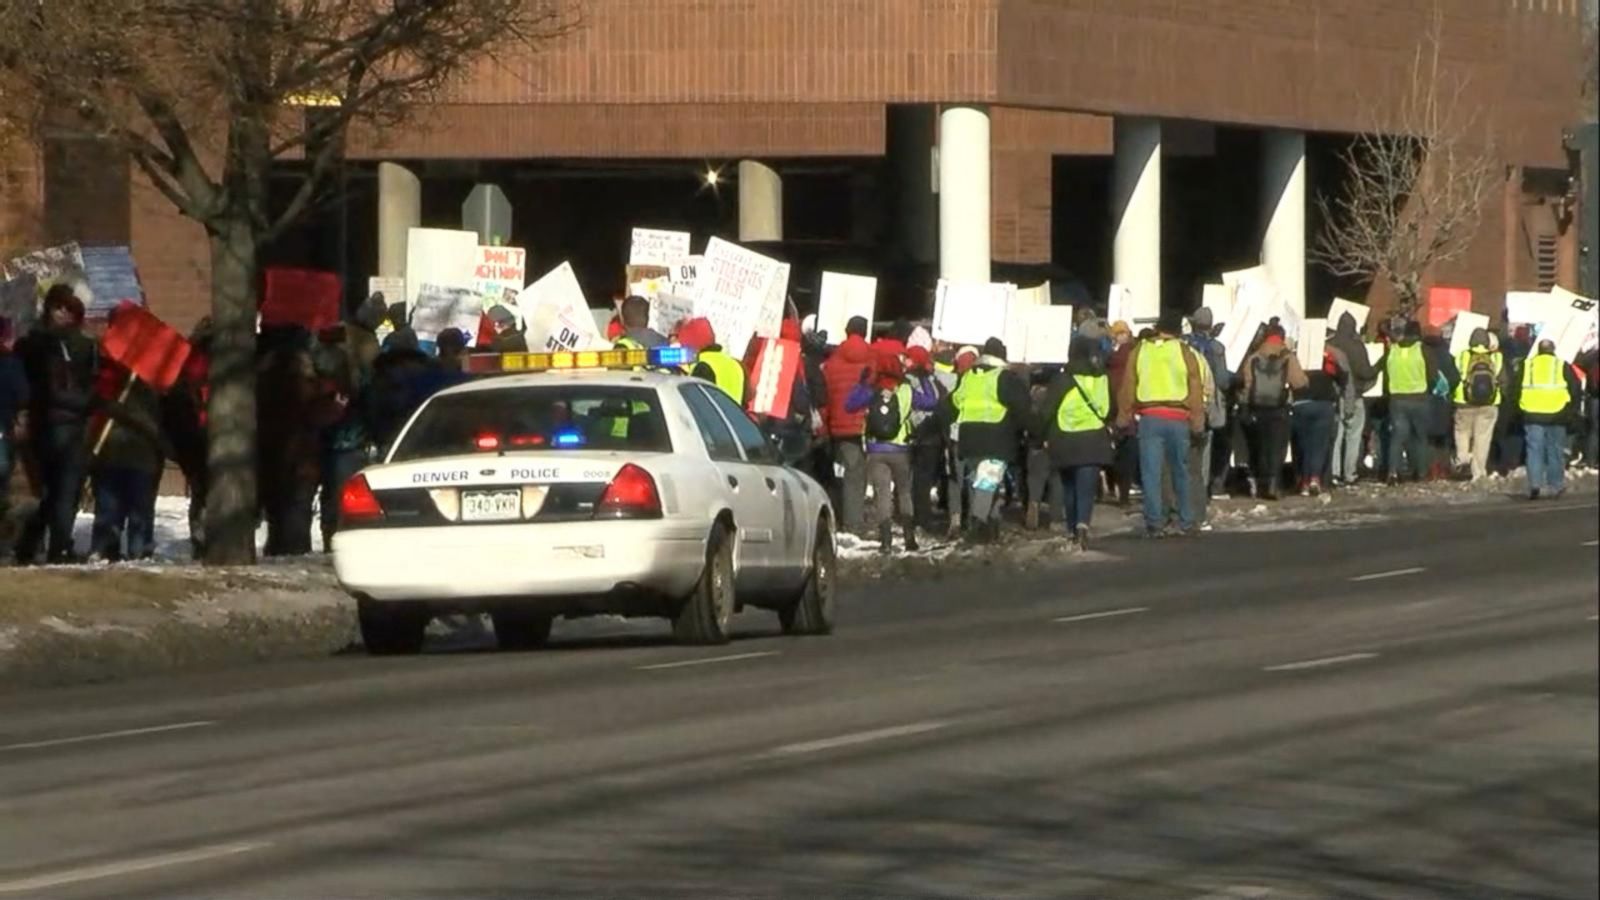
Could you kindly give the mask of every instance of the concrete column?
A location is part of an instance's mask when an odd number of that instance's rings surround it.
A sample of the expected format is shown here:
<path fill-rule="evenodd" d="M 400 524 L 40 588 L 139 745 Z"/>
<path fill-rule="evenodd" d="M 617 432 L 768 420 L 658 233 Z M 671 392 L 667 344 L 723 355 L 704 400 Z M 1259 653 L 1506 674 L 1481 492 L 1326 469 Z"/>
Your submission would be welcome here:
<path fill-rule="evenodd" d="M 940 113 L 938 168 L 940 273 L 946 279 L 988 282 L 991 276 L 991 125 L 987 108 L 973 106 L 945 107 Z"/>
<path fill-rule="evenodd" d="M 1263 137 L 1263 198 L 1265 206 L 1265 226 L 1262 244 L 1261 260 L 1286 304 L 1300 316 L 1304 317 L 1306 304 L 1307 243 L 1306 230 L 1306 144 L 1304 132 L 1295 131 L 1269 131 Z"/>
<path fill-rule="evenodd" d="M 895 194 L 893 216 L 895 245 L 903 256 L 917 262 L 932 264 L 938 261 L 939 245 L 937 173 L 938 115 L 932 105 L 890 106 L 887 117 L 886 152 Z"/>
<path fill-rule="evenodd" d="M 739 238 L 741 242 L 754 241 L 781 241 L 783 237 L 783 189 L 781 176 L 773 169 L 757 161 L 745 160 L 738 163 L 739 222 Z"/>
<path fill-rule="evenodd" d="M 421 190 L 420 179 L 405 167 L 392 163 L 383 162 L 378 165 L 378 276 L 392 278 L 405 277 L 408 229 L 421 226 Z"/>
<path fill-rule="evenodd" d="M 1113 247 L 1113 281 L 1126 289 L 1131 296 L 1124 308 L 1124 316 L 1139 319 L 1153 319 L 1159 316 L 1161 307 L 1161 187 L 1162 129 L 1160 120 L 1118 117 L 1114 123 L 1114 153 L 1112 206 L 1115 228 Z"/>

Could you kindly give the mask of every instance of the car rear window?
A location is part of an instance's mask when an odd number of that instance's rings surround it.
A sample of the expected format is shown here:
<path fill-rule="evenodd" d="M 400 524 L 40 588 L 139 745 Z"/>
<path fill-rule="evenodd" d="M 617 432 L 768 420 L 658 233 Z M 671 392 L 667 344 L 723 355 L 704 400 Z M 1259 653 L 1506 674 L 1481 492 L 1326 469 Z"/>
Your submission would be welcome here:
<path fill-rule="evenodd" d="M 646 452 L 671 452 L 671 443 L 655 389 L 609 386 L 553 385 L 442 395 L 430 400 L 396 443 L 391 462 L 472 453 L 588 450 Z"/>

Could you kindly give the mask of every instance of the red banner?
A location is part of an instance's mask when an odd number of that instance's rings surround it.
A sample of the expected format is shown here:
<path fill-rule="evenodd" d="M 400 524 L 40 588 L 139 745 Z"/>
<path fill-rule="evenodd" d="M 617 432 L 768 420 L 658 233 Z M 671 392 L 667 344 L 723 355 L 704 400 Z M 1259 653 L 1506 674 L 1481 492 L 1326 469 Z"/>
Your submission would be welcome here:
<path fill-rule="evenodd" d="M 781 419 L 788 417 L 792 393 L 799 367 L 801 353 L 799 343 L 793 340 L 760 339 L 755 361 L 751 369 L 754 378 L 748 408 L 751 413 Z"/>
<path fill-rule="evenodd" d="M 1461 312 L 1472 310 L 1472 292 L 1469 288 L 1446 287 L 1433 287 L 1430 291 L 1427 304 L 1426 320 L 1425 324 L 1432 327 L 1441 327 Z"/>
<path fill-rule="evenodd" d="M 102 352 L 106 357 L 123 366 L 160 392 L 169 391 L 177 381 L 190 355 L 191 347 L 184 336 L 143 307 L 126 301 L 115 310 L 102 338 Z"/>
<path fill-rule="evenodd" d="M 335 273 L 316 270 L 279 267 L 271 267 L 264 270 L 264 284 L 260 310 L 263 327 L 290 325 L 300 325 L 315 334 L 341 323 L 342 283 Z"/>

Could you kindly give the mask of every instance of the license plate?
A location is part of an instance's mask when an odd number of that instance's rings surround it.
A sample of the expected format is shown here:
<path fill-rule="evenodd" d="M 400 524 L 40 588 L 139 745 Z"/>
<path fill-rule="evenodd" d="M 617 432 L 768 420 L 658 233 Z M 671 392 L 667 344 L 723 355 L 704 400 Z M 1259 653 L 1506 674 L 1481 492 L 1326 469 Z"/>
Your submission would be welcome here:
<path fill-rule="evenodd" d="M 462 522 L 507 521 L 521 519 L 521 492 L 517 490 L 507 491 L 473 491 L 463 492 L 461 500 Z"/>

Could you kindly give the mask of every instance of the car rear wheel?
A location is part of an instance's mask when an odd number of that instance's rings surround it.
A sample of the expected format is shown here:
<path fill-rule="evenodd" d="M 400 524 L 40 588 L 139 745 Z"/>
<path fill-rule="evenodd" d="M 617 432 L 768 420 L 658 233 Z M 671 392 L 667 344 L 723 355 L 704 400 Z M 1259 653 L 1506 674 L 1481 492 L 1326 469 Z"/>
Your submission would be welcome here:
<path fill-rule="evenodd" d="M 689 644 L 722 644 L 728 641 L 732 615 L 735 605 L 733 542 L 726 528 L 717 526 L 708 540 L 705 568 L 693 592 L 673 619 L 673 633 L 678 641 Z"/>
<path fill-rule="evenodd" d="M 500 649 L 510 651 L 525 651 L 543 647 L 548 641 L 552 629 L 553 617 L 520 610 L 491 610 L 490 617 L 493 624 L 496 641 Z"/>
<path fill-rule="evenodd" d="M 426 629 L 431 617 L 425 608 L 409 604 L 382 604 L 367 600 L 358 600 L 358 622 L 364 646 L 370 655 L 409 655 L 419 653 L 423 646 Z"/>
<path fill-rule="evenodd" d="M 825 635 L 832 632 L 834 625 L 837 564 L 837 552 L 832 533 L 824 522 L 819 522 L 809 573 L 805 585 L 798 598 L 778 611 L 784 634 L 799 635 Z"/>

